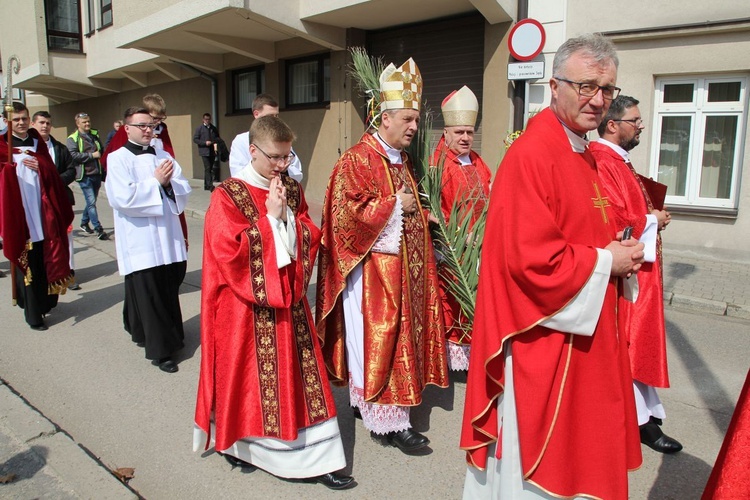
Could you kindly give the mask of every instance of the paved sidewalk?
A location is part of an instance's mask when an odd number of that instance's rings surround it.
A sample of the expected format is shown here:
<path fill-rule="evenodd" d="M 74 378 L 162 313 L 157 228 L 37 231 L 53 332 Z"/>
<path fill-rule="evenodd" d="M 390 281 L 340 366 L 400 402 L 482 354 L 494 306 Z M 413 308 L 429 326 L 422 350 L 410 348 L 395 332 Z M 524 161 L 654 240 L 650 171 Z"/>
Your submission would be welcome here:
<path fill-rule="evenodd" d="M 0 498 L 136 498 L 137 494 L 114 477 L 109 469 L 34 408 L 0 378 L 0 481 L 9 473 L 16 475 L 8 484 L 0 484 Z M 701 259 L 667 252 L 665 256 L 664 283 L 665 287 L 664 300 L 670 307 L 705 313 L 750 319 L 750 265 Z M 189 217 L 203 220 L 210 201 L 210 192 L 202 190 L 202 180 L 190 181 L 194 189 L 185 214 Z M 309 201 L 313 220 L 320 221 L 321 204 Z M 109 209 L 104 199 L 99 203 L 101 211 Z M 72 189 L 80 192 L 75 184 Z M 101 197 L 107 196 L 102 189 Z"/>

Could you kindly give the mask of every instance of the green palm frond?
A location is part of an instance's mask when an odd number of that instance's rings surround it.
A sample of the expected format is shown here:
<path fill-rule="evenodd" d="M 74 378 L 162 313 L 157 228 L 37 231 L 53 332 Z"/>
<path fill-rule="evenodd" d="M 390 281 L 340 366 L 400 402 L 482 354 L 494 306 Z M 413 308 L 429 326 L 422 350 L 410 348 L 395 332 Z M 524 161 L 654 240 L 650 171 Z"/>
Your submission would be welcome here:
<path fill-rule="evenodd" d="M 472 227 L 473 206 L 483 194 L 482 187 L 477 185 L 471 192 L 465 193 L 462 198 L 454 201 L 448 221 L 441 210 L 441 198 L 444 157 L 439 158 L 437 165 L 430 165 L 430 156 L 427 152 L 421 159 L 425 173 L 421 183 L 425 204 L 437 220 L 432 226 L 433 240 L 436 253 L 440 262 L 439 273 L 447 285 L 448 291 L 456 300 L 464 317 L 463 324 L 453 326 L 463 331 L 465 336 L 469 339 L 474 317 L 478 276 L 478 269 L 486 220 L 487 204 Z M 427 140 L 425 151 L 432 151 Z"/>
<path fill-rule="evenodd" d="M 353 78 L 360 92 L 367 102 L 367 113 L 366 126 L 369 128 L 377 128 L 379 124 L 380 114 L 380 83 L 379 79 L 386 66 L 382 58 L 377 58 L 369 56 L 364 48 L 360 47 L 353 47 L 349 49 L 352 61 L 348 71 L 349 76 Z"/>

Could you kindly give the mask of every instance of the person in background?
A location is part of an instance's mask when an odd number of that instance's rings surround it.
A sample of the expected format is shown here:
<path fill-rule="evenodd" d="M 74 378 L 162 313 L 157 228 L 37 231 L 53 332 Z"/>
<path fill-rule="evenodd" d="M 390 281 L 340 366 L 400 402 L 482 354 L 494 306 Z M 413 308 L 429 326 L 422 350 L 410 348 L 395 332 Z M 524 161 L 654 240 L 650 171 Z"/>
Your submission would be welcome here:
<path fill-rule="evenodd" d="M 204 190 L 214 191 L 214 186 L 213 184 L 214 178 L 213 170 L 217 152 L 216 148 L 217 142 L 220 136 L 218 130 L 211 122 L 211 115 L 205 112 L 202 118 L 202 124 L 197 127 L 193 136 L 193 141 L 198 147 L 199 154 L 204 164 Z"/>

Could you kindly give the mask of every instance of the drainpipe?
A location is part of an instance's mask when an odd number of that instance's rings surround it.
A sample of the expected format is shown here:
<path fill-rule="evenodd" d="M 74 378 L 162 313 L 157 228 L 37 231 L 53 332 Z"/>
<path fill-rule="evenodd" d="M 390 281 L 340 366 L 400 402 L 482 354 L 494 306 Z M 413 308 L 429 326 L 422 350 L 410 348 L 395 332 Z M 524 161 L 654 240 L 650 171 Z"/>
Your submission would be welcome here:
<path fill-rule="evenodd" d="M 527 80 L 516 80 L 514 83 L 513 96 L 512 100 L 514 108 L 513 127 L 514 131 L 523 129 L 524 125 L 524 117 Z M 528 0 L 517 0 L 517 18 L 516 22 L 520 21 L 528 17 Z"/>
<path fill-rule="evenodd" d="M 188 64 L 172 60 L 172 62 L 195 73 L 201 77 L 211 82 L 211 115 L 213 118 L 213 122 L 216 127 L 219 128 L 218 103 L 218 80 L 217 78 L 202 71 Z"/>

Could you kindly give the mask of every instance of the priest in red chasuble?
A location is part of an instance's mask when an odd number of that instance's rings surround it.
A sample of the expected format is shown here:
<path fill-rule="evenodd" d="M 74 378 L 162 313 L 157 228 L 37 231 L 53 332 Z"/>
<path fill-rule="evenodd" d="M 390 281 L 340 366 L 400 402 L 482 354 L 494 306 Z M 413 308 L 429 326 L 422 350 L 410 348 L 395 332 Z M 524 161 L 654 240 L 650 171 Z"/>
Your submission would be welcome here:
<path fill-rule="evenodd" d="M 234 465 L 260 468 L 279 477 L 303 478 L 337 490 L 354 486 L 353 478 L 336 472 L 347 465 L 336 417 L 336 410 L 306 294 L 320 240 L 320 231 L 311 221 L 301 185 L 284 173 L 294 157 L 291 148 L 294 135 L 290 128 L 276 116 L 255 119 L 250 129 L 250 168 L 225 181 L 214 191 L 206 217 L 204 242 L 201 310 L 201 364 L 195 420 L 194 450 L 213 447 Z"/>
<path fill-rule="evenodd" d="M 484 209 L 489 197 L 491 172 L 480 156 L 472 148 L 479 105 L 476 96 L 466 85 L 459 90 L 453 92 L 445 98 L 441 106 L 444 123 L 444 131 L 432 158 L 431 165 L 443 168 L 442 174 L 441 207 L 446 221 L 450 218 L 451 212 L 456 202 L 459 209 L 458 215 L 462 220 L 470 214 L 472 227 Z M 441 276 L 440 281 L 440 289 L 447 340 L 448 354 L 448 365 L 451 370 L 468 370 L 471 332 L 464 329 L 460 306 L 448 289 L 448 285 Z"/>
<path fill-rule="evenodd" d="M 442 323 L 437 275 L 426 211 L 420 205 L 410 157 L 403 151 L 415 137 L 418 128 L 422 80 L 415 62 L 411 58 L 398 68 L 391 64 L 380 74 L 381 122 L 375 134 L 366 134 L 338 160 L 331 174 L 324 203 L 317 294 L 317 331 L 322 341 L 327 367 L 334 383 L 350 386 L 350 402 L 368 430 L 385 436 L 387 442 L 407 453 L 427 446 L 430 440 L 410 427 L 409 409 L 422 403 L 422 393 L 428 383 L 447 388 L 448 381 L 444 327 Z"/>
<path fill-rule="evenodd" d="M 614 100 L 598 129 L 600 138 L 591 144 L 591 150 L 596 160 L 602 185 L 607 192 L 618 230 L 628 226 L 633 226 L 632 237 L 645 243 L 645 260 L 638 274 L 639 296 L 636 305 L 622 300 L 618 313 L 622 316 L 628 341 L 635 398 L 641 442 L 661 453 L 674 453 L 682 450 L 682 445 L 661 431 L 662 420 L 667 416 L 655 388 L 669 388 L 665 323 L 663 301 L 662 262 L 662 243 L 660 233 L 672 220 L 667 210 L 657 210 L 630 161 L 629 151 L 639 144 L 640 134 L 644 127 L 636 99 L 621 95 Z"/>
<path fill-rule="evenodd" d="M 492 187 L 481 265 L 461 442 L 469 463 L 463 498 L 556 498 L 579 497 L 624 500 L 628 499 L 628 471 L 640 467 L 641 454 L 626 339 L 617 322 L 618 289 L 620 285 L 635 297 L 636 292 L 621 281 L 638 270 L 643 258 L 643 245 L 634 240 L 622 241 L 585 135 L 597 127 L 619 90 L 616 85 L 618 59 L 612 42 L 599 35 L 586 35 L 563 42 L 553 61 L 550 107 L 537 114 L 506 154 Z"/>

